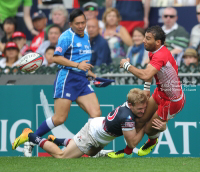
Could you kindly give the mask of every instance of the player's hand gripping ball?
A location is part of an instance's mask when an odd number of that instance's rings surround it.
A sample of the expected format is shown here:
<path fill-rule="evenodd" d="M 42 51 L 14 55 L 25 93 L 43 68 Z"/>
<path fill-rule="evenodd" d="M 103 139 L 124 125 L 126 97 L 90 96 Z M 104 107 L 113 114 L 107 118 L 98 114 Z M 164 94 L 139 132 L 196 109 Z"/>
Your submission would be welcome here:
<path fill-rule="evenodd" d="M 42 55 L 37 53 L 29 53 L 24 56 L 20 58 L 19 69 L 24 72 L 29 73 L 34 71 L 38 69 L 42 64 L 44 59 Z"/>

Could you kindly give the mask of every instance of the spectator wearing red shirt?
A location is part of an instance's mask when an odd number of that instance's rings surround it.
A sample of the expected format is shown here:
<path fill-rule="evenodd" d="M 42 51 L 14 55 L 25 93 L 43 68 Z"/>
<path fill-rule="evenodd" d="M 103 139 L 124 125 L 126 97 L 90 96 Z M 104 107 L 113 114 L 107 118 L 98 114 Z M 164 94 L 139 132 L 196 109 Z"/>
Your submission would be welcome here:
<path fill-rule="evenodd" d="M 131 35 L 135 27 L 142 27 L 145 29 L 148 27 L 149 23 L 149 18 L 150 4 L 151 0 L 145 0 L 144 4 L 143 5 L 142 0 L 106 0 L 106 8 L 111 7 L 111 6 L 116 8 L 119 12 L 122 18 L 122 20 L 120 23 L 120 25 L 124 26 L 128 31 Z"/>
<path fill-rule="evenodd" d="M 45 27 L 46 29 L 47 20 L 46 15 L 41 11 L 37 11 L 39 12 L 35 12 L 32 17 L 33 24 L 34 28 L 40 33 L 36 36 L 35 35 L 31 43 L 30 48 L 31 51 L 35 52 L 42 43 L 44 41 Z"/>

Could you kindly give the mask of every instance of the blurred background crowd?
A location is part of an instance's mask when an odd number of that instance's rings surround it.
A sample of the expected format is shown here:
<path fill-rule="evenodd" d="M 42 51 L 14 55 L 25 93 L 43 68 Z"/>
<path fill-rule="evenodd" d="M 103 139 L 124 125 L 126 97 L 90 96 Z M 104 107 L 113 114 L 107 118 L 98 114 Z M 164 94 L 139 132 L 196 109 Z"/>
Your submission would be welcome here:
<path fill-rule="evenodd" d="M 0 0 L 0 68 L 11 67 L 17 66 L 21 57 L 30 52 L 37 52 L 43 55 L 45 59 L 43 63 L 44 66 L 54 67 L 55 65 L 52 60 L 55 48 L 59 37 L 69 27 L 68 17 L 73 8 L 82 8 L 87 19 L 87 31 L 90 37 L 91 48 L 92 50 L 91 64 L 97 66 L 114 64 L 118 64 L 122 58 L 130 58 L 131 64 L 144 66 L 149 62 L 148 53 L 144 47 L 143 41 L 145 34 L 145 29 L 149 26 L 154 24 L 150 22 L 156 20 L 160 20 L 162 28 L 166 34 L 166 40 L 165 44 L 176 60 L 179 66 L 183 64 L 188 67 L 191 64 L 197 65 L 200 61 L 200 0 L 129 0 L 125 1 L 119 0 L 95 0 L 91 1 L 85 0 L 19 0 L 12 2 L 5 0 Z M 178 19 L 185 19 L 177 12 L 185 9 L 184 13 L 189 17 L 185 21 L 185 26 L 179 24 Z M 157 13 L 159 13 L 157 18 L 151 20 L 150 12 L 154 8 L 158 8 Z M 185 27 L 190 20 L 197 24 L 190 26 L 189 29 Z M 194 18 L 187 9 L 192 10 L 197 15 Z"/>

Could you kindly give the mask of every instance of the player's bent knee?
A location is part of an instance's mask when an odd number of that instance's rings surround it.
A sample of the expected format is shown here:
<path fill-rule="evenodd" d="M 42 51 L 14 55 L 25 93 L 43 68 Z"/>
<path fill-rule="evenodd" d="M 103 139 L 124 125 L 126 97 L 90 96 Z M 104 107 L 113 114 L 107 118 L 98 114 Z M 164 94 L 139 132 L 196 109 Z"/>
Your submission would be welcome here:
<path fill-rule="evenodd" d="M 65 122 L 66 118 L 60 118 L 62 117 L 58 118 L 53 118 L 53 122 L 55 126 L 57 126 L 63 124 Z"/>
<path fill-rule="evenodd" d="M 91 113 L 90 116 L 91 118 L 100 117 L 102 114 L 101 110 L 100 109 L 100 108 L 96 110 Z"/>
<path fill-rule="evenodd" d="M 63 151 L 60 152 L 51 156 L 55 157 L 53 158 L 64 159 L 65 158 L 64 155 Z"/>
<path fill-rule="evenodd" d="M 146 125 L 144 131 L 144 133 L 148 134 L 146 135 L 151 135 L 157 131 L 157 130 L 153 128 L 150 126 Z"/>

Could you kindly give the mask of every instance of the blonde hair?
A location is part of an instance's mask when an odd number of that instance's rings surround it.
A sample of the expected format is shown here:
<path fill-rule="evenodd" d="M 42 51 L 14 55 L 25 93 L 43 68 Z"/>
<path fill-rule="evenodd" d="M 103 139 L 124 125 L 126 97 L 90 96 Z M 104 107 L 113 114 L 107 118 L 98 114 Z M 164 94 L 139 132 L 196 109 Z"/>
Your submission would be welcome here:
<path fill-rule="evenodd" d="M 131 89 L 128 94 L 127 96 L 128 102 L 129 104 L 130 102 L 133 106 L 137 103 L 146 103 L 147 101 L 147 97 L 145 93 L 144 94 L 143 90 L 136 88 L 132 89 Z"/>
<path fill-rule="evenodd" d="M 121 17 L 119 11 L 117 9 L 113 8 L 109 7 L 111 8 L 107 8 L 103 15 L 102 20 L 107 27 L 106 19 L 107 15 L 111 12 L 115 12 L 117 17 L 118 21 L 116 24 L 116 25 L 120 25 L 119 24 L 121 20 Z"/>

